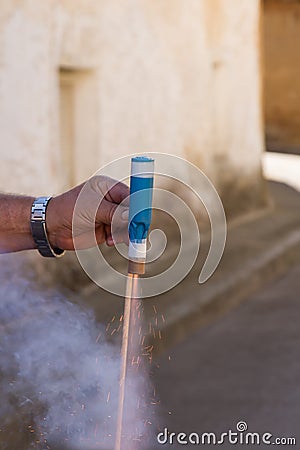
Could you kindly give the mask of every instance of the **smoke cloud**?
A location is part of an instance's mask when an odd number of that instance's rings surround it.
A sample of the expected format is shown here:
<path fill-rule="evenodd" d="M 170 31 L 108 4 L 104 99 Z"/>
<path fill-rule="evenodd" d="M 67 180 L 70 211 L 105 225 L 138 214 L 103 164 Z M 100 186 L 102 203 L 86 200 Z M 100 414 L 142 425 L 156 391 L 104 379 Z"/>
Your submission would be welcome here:
<path fill-rule="evenodd" d="M 120 355 L 120 347 L 106 340 L 104 326 L 96 323 L 92 313 L 73 303 L 56 291 L 50 290 L 39 292 L 33 279 L 22 275 L 22 268 L 14 266 L 13 272 L 10 266 L 6 267 L 2 259 L 0 269 L 1 282 L 0 289 L 0 323 L 1 333 L 0 366 L 1 375 L 0 388 L 1 401 L 0 406 L 1 423 L 0 448 L 24 450 L 35 449 L 73 449 L 92 450 L 93 448 L 110 450 L 114 448 L 119 387 Z M 149 448 L 145 433 L 150 439 L 153 412 L 150 408 L 149 380 L 144 370 L 130 379 L 130 401 L 127 413 L 126 424 L 132 424 L 129 431 L 134 439 L 140 440 L 138 449 Z M 137 404 L 141 410 L 137 418 Z"/>

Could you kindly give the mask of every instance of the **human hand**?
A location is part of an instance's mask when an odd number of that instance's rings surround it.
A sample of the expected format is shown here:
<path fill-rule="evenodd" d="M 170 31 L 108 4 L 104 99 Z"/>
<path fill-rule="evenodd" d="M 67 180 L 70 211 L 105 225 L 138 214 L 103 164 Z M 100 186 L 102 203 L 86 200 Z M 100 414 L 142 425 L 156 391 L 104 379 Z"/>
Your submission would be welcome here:
<path fill-rule="evenodd" d="M 59 248 L 65 250 L 74 250 L 74 237 L 76 241 L 76 248 L 81 249 L 92 247 L 95 243 L 95 237 L 98 244 L 106 242 L 108 246 L 113 246 L 115 242 L 128 242 L 128 208 L 125 202 L 118 206 L 122 202 L 129 196 L 129 187 L 125 184 L 104 176 L 96 176 L 64 193 L 52 198 L 48 205 L 46 213 L 46 225 L 48 238 L 50 243 L 53 248 Z M 113 216 L 117 231 L 114 235 L 114 240 L 113 240 L 111 227 Z M 74 209 L 75 209 L 76 230 L 73 229 L 73 217 Z M 74 208 L 80 193 L 80 202 L 79 207 Z"/>

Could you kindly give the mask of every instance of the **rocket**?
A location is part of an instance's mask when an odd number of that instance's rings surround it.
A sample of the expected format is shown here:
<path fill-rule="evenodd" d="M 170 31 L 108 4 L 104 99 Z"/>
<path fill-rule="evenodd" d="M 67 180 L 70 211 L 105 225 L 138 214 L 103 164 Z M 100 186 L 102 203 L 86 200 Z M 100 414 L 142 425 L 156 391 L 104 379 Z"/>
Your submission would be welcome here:
<path fill-rule="evenodd" d="M 129 262 L 128 269 L 129 273 L 143 274 L 145 271 L 145 266 L 147 247 L 147 238 L 151 224 L 152 214 L 153 181 L 154 173 L 154 159 L 144 156 L 139 156 L 131 158 L 130 196 L 129 211 L 129 223 L 128 227 L 129 237 L 129 243 L 128 258 Z"/>

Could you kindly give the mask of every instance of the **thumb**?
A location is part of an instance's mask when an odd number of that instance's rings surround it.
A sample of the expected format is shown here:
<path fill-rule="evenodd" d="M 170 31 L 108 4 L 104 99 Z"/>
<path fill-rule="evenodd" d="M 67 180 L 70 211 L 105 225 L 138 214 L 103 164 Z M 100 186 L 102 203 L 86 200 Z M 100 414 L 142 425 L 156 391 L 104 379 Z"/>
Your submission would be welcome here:
<path fill-rule="evenodd" d="M 96 216 L 96 223 L 103 223 L 107 225 L 111 225 L 113 219 L 116 227 L 121 228 L 127 226 L 128 222 L 129 211 L 128 207 L 121 205 L 116 204 L 107 200 L 103 199 L 97 211 Z"/>

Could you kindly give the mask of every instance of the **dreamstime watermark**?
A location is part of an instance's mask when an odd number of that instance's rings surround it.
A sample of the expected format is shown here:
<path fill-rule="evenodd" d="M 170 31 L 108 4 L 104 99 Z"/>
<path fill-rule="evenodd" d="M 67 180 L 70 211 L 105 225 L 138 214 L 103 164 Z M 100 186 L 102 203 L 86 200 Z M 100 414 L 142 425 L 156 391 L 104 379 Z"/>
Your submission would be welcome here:
<path fill-rule="evenodd" d="M 275 437 L 272 433 L 268 432 L 261 433 L 248 431 L 248 424 L 244 421 L 239 421 L 236 425 L 235 431 L 231 430 L 222 433 L 206 432 L 199 433 L 193 432 L 190 433 L 178 432 L 179 433 L 171 432 L 166 428 L 157 435 L 157 442 L 162 445 L 168 444 L 169 445 L 177 444 L 182 445 L 221 445 L 225 444 L 238 445 L 242 446 L 243 445 L 249 446 L 254 445 L 275 445 L 288 446 L 286 445 L 295 446 L 296 444 L 296 437 Z"/>
<path fill-rule="evenodd" d="M 177 254 L 172 256 L 170 265 L 166 268 L 163 264 L 156 267 L 164 267 L 154 274 L 143 277 L 140 281 L 141 297 L 146 298 L 158 295 L 171 289 L 182 281 L 190 271 L 194 265 L 198 256 L 200 245 L 200 233 L 194 211 L 186 200 L 186 192 L 190 191 L 190 196 L 204 207 L 210 222 L 211 232 L 210 245 L 206 259 L 201 269 L 198 278 L 199 283 L 203 283 L 209 279 L 216 269 L 222 257 L 226 240 L 226 218 L 221 200 L 213 184 L 199 168 L 184 159 L 173 155 L 161 153 L 146 153 L 155 159 L 153 199 L 153 210 L 165 213 L 175 222 L 180 234 L 180 243 Z M 73 220 L 73 238 L 76 254 L 82 267 L 90 278 L 98 285 L 109 292 L 123 297 L 127 275 L 108 262 L 106 254 L 98 247 L 94 230 L 96 213 L 107 192 L 103 192 L 103 187 L 97 190 L 97 183 L 104 175 L 113 179 L 127 182 L 129 178 L 131 155 L 113 161 L 99 169 L 92 178 L 85 183 L 79 195 L 74 209 Z M 166 235 L 162 229 L 156 228 L 149 233 L 149 245 L 146 262 L 156 262 L 163 256 L 169 244 Z M 118 216 L 128 203 L 128 197 L 118 206 L 113 217 L 111 228 L 113 239 L 118 233 Z M 88 232 L 95 235 L 89 249 L 82 249 L 81 243 L 83 234 Z M 127 259 L 128 248 L 123 244 L 116 243 L 116 249 L 122 258 Z M 176 183 L 178 188 L 172 190 Z"/>

